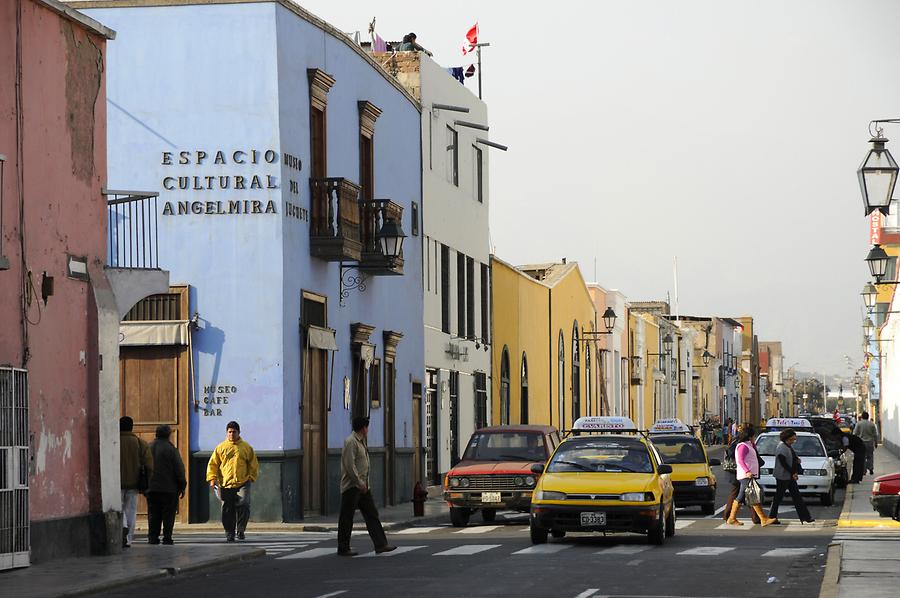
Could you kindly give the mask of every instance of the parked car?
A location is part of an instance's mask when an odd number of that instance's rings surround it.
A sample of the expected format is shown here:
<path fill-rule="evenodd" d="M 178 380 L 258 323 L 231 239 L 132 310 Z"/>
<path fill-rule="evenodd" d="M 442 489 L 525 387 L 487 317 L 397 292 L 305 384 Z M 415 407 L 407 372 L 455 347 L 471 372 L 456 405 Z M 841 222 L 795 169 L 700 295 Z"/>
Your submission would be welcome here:
<path fill-rule="evenodd" d="M 560 442 L 558 430 L 553 426 L 533 425 L 509 425 L 483 428 L 475 431 L 471 437 L 461 460 L 447 474 L 444 482 L 443 497 L 450 507 L 451 524 L 456 527 L 466 527 L 473 512 L 480 511 L 484 522 L 494 522 L 498 508 L 526 512 L 530 509 L 532 493 L 537 483 L 537 476 L 532 471 L 532 465 L 537 464 L 543 466 Z"/>
<path fill-rule="evenodd" d="M 804 418 L 812 424 L 814 430 L 821 438 L 825 446 L 828 456 L 834 460 L 836 487 L 845 487 L 850 479 L 850 471 L 851 463 L 850 456 L 845 452 L 841 441 L 840 426 L 831 416 L 809 416 Z"/>
<path fill-rule="evenodd" d="M 766 423 L 767 431 L 760 434 L 756 440 L 757 451 L 764 461 L 760 469 L 759 483 L 769 497 L 774 495 L 776 488 L 774 473 L 776 449 L 780 441 L 779 435 L 781 430 L 789 428 L 796 432 L 797 439 L 792 448 L 800 459 L 802 472 L 797 481 L 800 493 L 806 496 L 813 495 L 819 498 L 822 505 L 829 506 L 834 503 L 835 483 L 835 459 L 827 454 L 823 439 L 813 431 L 812 424 L 803 418 L 772 418 Z"/>
<path fill-rule="evenodd" d="M 693 433 L 690 427 L 677 419 L 658 420 L 649 430 L 649 437 L 665 463 L 671 466 L 674 471 L 670 475 L 674 490 L 674 496 L 676 507 L 700 506 L 704 515 L 712 515 L 715 511 L 715 502 L 717 482 L 711 466 L 721 464 L 719 459 L 710 459 L 703 444 Z"/>
<path fill-rule="evenodd" d="M 892 517 L 895 521 L 900 521 L 900 472 L 894 472 L 894 473 L 883 475 L 876 478 L 873 485 L 870 501 L 874 509 L 883 517 Z"/>

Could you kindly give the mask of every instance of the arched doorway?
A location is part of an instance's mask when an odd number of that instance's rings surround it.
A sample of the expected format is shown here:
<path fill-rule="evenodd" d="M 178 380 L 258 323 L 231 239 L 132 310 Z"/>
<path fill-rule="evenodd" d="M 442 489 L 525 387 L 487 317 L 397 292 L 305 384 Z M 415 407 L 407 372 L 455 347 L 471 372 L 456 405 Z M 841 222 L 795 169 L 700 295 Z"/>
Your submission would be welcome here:
<path fill-rule="evenodd" d="M 500 397 L 500 421 L 501 425 L 509 425 L 510 405 L 510 369 L 508 348 L 504 346 L 501 359 L 501 374 Z"/>
<path fill-rule="evenodd" d="M 565 386 L 565 343 L 563 331 L 560 328 L 558 339 L 558 394 L 559 430 L 565 429 L 565 412 L 564 408 Z"/>
<path fill-rule="evenodd" d="M 528 424 L 528 374 L 527 357 L 524 352 L 522 356 L 521 375 L 520 410 L 520 424 Z"/>
<path fill-rule="evenodd" d="M 572 338 L 572 371 L 571 375 L 572 401 L 572 416 L 573 422 L 580 417 L 581 407 L 580 398 L 581 400 L 580 385 L 580 353 L 578 327 L 577 321 L 573 323 Z"/>

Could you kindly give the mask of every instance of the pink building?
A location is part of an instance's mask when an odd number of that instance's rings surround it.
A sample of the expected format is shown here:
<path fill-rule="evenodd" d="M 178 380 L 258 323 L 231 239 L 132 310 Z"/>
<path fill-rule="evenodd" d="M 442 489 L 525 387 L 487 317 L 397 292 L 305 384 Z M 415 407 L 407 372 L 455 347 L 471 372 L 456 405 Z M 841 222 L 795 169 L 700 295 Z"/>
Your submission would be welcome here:
<path fill-rule="evenodd" d="M 0 468 L 4 468 L 0 490 L 0 570 L 54 557 L 114 551 L 120 548 L 121 526 L 118 461 L 118 327 L 121 316 L 114 293 L 116 270 L 108 269 L 108 206 L 104 191 L 107 170 L 106 135 L 105 49 L 115 32 L 55 0 L 11 0 L 0 2 L 0 148 L 2 175 L 0 210 Z"/>

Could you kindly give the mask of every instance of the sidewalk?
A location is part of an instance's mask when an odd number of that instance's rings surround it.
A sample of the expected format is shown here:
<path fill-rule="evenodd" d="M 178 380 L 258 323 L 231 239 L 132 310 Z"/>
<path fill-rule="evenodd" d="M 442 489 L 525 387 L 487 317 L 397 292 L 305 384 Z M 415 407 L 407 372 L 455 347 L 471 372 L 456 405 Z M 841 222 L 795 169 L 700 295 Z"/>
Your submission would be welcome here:
<path fill-rule="evenodd" d="M 826 570 L 819 598 L 860 597 L 895 597 L 900 586 L 900 543 L 898 537 L 889 535 L 892 531 L 900 533 L 900 523 L 878 516 L 869 502 L 874 479 L 881 475 L 900 471 L 900 459 L 882 447 L 875 451 L 875 476 L 866 476 L 861 484 L 847 486 L 843 510 L 837 522 L 838 532 L 842 539 L 836 540 L 829 548 Z M 854 533 L 860 539 L 853 539 Z"/>
<path fill-rule="evenodd" d="M 29 567 L 0 573 L 0 595 L 20 598 L 48 598 L 89 594 L 132 583 L 218 566 L 224 563 L 253 559 L 265 556 L 266 549 L 243 545 L 239 543 L 203 546 L 185 546 L 177 544 L 173 546 L 146 545 L 146 521 L 137 525 L 134 545 L 119 555 L 52 560 Z M 442 500 L 432 498 L 425 502 L 425 517 L 414 517 L 412 502 L 379 509 L 381 521 L 387 530 L 417 525 L 449 522 L 448 508 Z M 337 531 L 337 513 L 331 516 L 311 518 L 302 523 L 250 522 L 247 533 L 272 531 L 287 532 Z M 219 521 L 199 524 L 176 524 L 175 537 L 195 533 L 223 533 Z M 366 530 L 357 512 L 355 529 Z"/>

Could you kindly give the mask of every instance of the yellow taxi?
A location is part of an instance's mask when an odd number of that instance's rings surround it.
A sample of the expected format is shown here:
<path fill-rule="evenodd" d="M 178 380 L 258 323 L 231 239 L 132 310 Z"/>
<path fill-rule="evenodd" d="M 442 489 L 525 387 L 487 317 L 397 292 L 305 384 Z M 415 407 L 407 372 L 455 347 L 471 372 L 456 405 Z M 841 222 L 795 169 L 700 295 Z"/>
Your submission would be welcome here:
<path fill-rule="evenodd" d="M 532 496 L 530 515 L 530 531 L 532 544 L 547 543 L 548 534 L 559 539 L 568 532 L 628 532 L 645 534 L 652 544 L 661 544 L 675 533 L 675 507 L 671 479 L 672 467 L 666 464 L 657 450 L 628 417 L 593 416 L 579 418 L 544 467 L 540 464 L 532 465 L 532 472 L 541 475 Z"/>
<path fill-rule="evenodd" d="M 695 436 L 690 427 L 678 419 L 663 419 L 658 421 L 649 429 L 649 437 L 654 446 L 662 457 L 663 462 L 671 466 L 673 471 L 670 475 L 674 490 L 675 503 L 677 507 L 700 506 L 704 515 L 710 515 L 715 512 L 716 478 L 710 466 L 720 465 L 719 459 L 710 459 L 702 442 Z"/>

